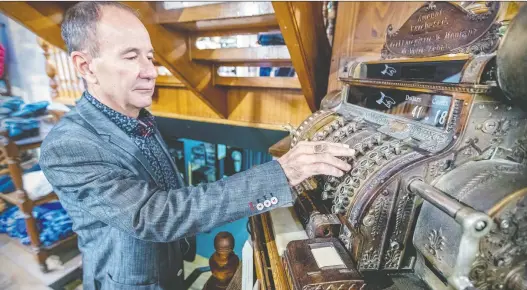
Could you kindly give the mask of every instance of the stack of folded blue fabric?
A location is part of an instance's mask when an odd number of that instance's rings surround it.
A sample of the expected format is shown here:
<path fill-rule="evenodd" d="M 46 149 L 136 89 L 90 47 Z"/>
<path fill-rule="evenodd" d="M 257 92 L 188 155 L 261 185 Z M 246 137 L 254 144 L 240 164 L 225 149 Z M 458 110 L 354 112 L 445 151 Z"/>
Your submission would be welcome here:
<path fill-rule="evenodd" d="M 70 218 L 59 202 L 50 202 L 33 208 L 33 215 L 36 219 L 42 245 L 46 246 L 50 246 L 58 241 L 63 239 L 73 234 L 72 227 L 72 222 Z M 13 206 L 0 215 L 0 233 L 6 233 L 11 237 L 18 239 L 23 245 L 30 245 L 30 239 L 27 233 L 24 216 L 18 207 Z"/>
<path fill-rule="evenodd" d="M 28 104 L 24 104 L 24 101 L 18 97 L 6 97 L 0 99 L 0 118 L 3 128 L 8 131 L 9 137 L 15 140 L 36 136 L 40 133 L 40 122 L 38 117 L 45 115 L 47 112 L 47 108 L 50 102 L 42 101 Z"/>
<path fill-rule="evenodd" d="M 5 175 L 0 176 L 0 194 L 5 193 L 10 193 L 14 191 L 15 191 L 15 186 L 9 174 L 5 174 Z M 24 174 L 32 172 L 40 171 L 41 169 L 38 163 L 29 168 L 24 170 Z"/>

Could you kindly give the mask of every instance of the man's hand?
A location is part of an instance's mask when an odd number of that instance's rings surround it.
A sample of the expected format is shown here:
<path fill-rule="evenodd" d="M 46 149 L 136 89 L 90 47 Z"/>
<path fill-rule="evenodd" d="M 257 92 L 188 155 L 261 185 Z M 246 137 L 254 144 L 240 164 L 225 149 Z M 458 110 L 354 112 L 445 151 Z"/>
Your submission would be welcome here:
<path fill-rule="evenodd" d="M 344 172 L 351 170 L 351 165 L 335 156 L 346 157 L 355 156 L 355 150 L 351 149 L 345 144 L 325 142 L 313 142 L 301 141 L 294 148 L 277 160 L 282 167 L 291 186 L 295 186 L 311 176 L 318 175 L 328 175 L 338 177 L 343 176 Z"/>

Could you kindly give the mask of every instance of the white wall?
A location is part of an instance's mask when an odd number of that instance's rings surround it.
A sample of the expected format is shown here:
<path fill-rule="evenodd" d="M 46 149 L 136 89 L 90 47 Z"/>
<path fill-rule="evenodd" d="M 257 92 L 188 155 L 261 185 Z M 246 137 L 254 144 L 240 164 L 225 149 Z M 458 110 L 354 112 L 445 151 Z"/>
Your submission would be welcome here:
<path fill-rule="evenodd" d="M 37 36 L 32 32 L 15 21 L 0 13 L 0 23 L 4 24 L 1 33 L 1 39 L 2 43 L 6 49 L 6 62 L 8 78 L 10 83 L 12 96 L 21 96 L 26 103 L 40 101 L 44 100 L 51 101 L 51 96 L 49 84 L 49 79 L 45 71 L 45 58 L 42 50 L 37 41 Z"/>

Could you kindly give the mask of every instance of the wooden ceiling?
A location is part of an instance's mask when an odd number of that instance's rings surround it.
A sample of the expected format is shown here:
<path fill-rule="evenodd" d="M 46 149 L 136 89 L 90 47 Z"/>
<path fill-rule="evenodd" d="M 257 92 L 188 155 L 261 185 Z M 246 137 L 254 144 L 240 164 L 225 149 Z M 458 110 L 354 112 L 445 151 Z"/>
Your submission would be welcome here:
<path fill-rule="evenodd" d="M 150 35 L 156 54 L 156 61 L 169 70 L 172 76 L 160 76 L 157 82 L 158 89 L 151 109 L 158 116 L 270 129 L 283 130 L 282 125 L 289 123 L 297 125 L 312 112 L 316 110 L 326 92 L 331 52 L 322 19 L 322 2 L 229 2 L 169 10 L 164 9 L 161 2 L 122 2 L 138 11 Z M 60 33 L 60 27 L 65 10 L 77 2 L 0 2 L 0 11 L 17 21 L 54 46 L 65 49 Z M 217 49 L 197 49 L 195 44 L 198 37 L 249 34 L 281 30 L 286 45 Z M 215 72 L 220 65 L 233 66 L 294 66 L 297 76 L 291 78 L 247 77 L 222 77 Z"/>

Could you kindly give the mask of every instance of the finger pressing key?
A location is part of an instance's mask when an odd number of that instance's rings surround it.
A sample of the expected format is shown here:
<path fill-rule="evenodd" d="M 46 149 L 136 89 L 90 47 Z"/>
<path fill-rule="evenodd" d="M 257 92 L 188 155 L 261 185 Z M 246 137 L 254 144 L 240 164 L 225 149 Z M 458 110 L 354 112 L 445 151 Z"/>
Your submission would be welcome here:
<path fill-rule="evenodd" d="M 335 167 L 340 170 L 347 171 L 351 170 L 351 165 L 344 161 L 340 159 L 329 154 L 321 154 L 319 155 L 312 155 L 310 159 L 307 159 L 312 163 L 324 163 L 331 166 Z"/>
<path fill-rule="evenodd" d="M 325 163 L 317 163 L 312 166 L 311 166 L 308 171 L 309 177 L 317 175 L 325 175 L 329 176 L 342 177 L 344 174 L 344 172 L 336 168 Z"/>
<path fill-rule="evenodd" d="M 351 157 L 355 156 L 355 149 L 344 147 L 335 146 L 331 147 L 332 146 L 328 147 L 326 154 L 327 153 L 333 156 L 346 157 Z"/>

